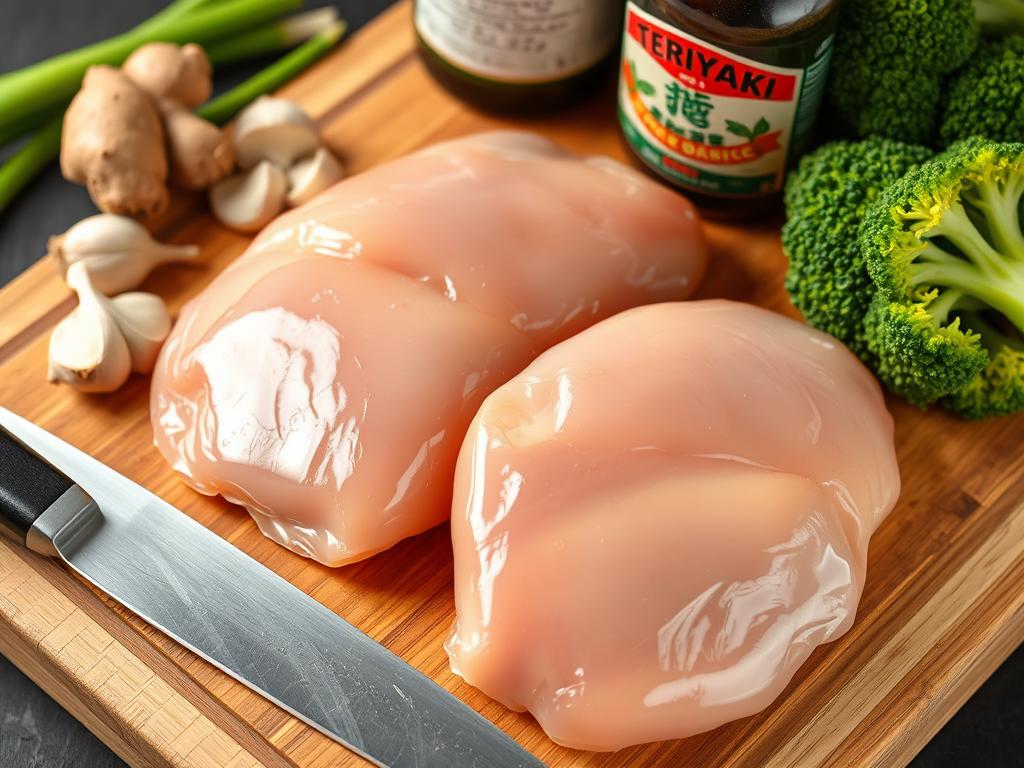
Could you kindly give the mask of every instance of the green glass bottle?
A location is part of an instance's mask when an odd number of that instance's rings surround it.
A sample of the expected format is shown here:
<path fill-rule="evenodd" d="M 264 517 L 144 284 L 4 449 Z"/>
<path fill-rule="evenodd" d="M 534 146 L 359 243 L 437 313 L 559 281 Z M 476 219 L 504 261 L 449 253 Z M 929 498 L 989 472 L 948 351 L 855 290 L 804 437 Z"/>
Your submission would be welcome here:
<path fill-rule="evenodd" d="M 619 122 L 627 143 L 644 167 L 689 194 L 705 214 L 733 217 L 776 205 L 787 168 L 808 144 L 821 101 L 831 54 L 839 0 L 629 0 L 626 5 L 619 94 Z"/>
<path fill-rule="evenodd" d="M 487 110 L 507 112 L 543 111 L 558 108 L 582 96 L 600 81 L 616 51 L 621 31 L 623 0 L 414 0 L 414 22 L 421 53 L 428 68 L 446 88 L 463 99 Z"/>

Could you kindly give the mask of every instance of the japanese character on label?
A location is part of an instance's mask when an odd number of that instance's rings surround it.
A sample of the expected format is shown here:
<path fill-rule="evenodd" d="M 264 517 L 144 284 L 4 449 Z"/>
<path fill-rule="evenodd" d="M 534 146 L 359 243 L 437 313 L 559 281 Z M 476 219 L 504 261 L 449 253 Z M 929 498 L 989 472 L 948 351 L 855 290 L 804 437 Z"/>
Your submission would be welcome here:
<path fill-rule="evenodd" d="M 709 114 L 714 108 L 709 95 L 688 89 L 675 82 L 669 82 L 666 86 L 666 109 L 673 115 L 679 115 L 685 118 L 696 128 L 707 129 L 710 125 Z"/>

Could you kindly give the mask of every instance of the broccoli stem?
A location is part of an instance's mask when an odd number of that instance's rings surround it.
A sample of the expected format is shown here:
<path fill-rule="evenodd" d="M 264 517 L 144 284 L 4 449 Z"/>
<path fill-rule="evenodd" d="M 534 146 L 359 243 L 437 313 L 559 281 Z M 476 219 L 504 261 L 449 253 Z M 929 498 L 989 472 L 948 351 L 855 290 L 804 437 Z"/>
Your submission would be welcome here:
<path fill-rule="evenodd" d="M 962 325 L 969 328 L 974 332 L 980 334 L 982 344 L 991 351 L 997 351 L 1004 346 L 1014 350 L 1024 352 L 1024 339 L 1007 334 L 976 312 L 970 311 L 965 311 L 960 313 Z"/>
<path fill-rule="evenodd" d="M 1024 235 L 1021 231 L 1018 204 L 1024 192 L 1024 175 L 1014 173 L 1008 181 L 1002 182 L 995 180 L 991 183 L 981 184 L 969 190 L 964 190 L 964 198 L 975 208 L 983 213 L 989 228 L 989 233 L 999 251 L 1024 258 Z"/>
<path fill-rule="evenodd" d="M 918 264 L 926 263 L 933 264 L 943 264 L 954 265 L 963 264 L 964 260 L 940 248 L 929 240 L 925 240 L 924 247 L 917 252 L 913 260 Z"/>
<path fill-rule="evenodd" d="M 986 238 L 981 234 L 961 203 L 957 202 L 949 207 L 943 214 L 939 223 L 929 233 L 929 237 L 933 238 L 937 236 L 944 237 L 954 244 L 960 251 L 990 279 L 1010 277 L 1014 271 L 1006 262 L 1006 256 L 991 246 Z M 1007 255 L 1017 253 L 1024 255 L 1024 250 L 1006 248 Z M 986 215 L 986 221 L 992 229 L 992 224 L 998 225 Z"/>
<path fill-rule="evenodd" d="M 931 264 L 911 265 L 910 276 L 912 284 L 916 286 L 931 286 L 955 289 L 982 301 L 990 307 L 1006 316 L 1015 326 L 1024 331 L 1024 274 L 1015 276 L 1012 282 L 994 282 L 969 263 L 963 261 L 962 265 Z"/>
<path fill-rule="evenodd" d="M 980 231 L 962 204 L 956 203 L 948 208 L 908 267 L 909 280 L 913 286 L 924 288 L 934 287 L 946 289 L 930 304 L 930 311 L 942 320 L 972 297 L 1004 315 L 1014 325 L 1024 333 L 1024 242 L 1017 216 L 1015 182 L 996 189 L 994 184 L 980 185 L 969 200 L 984 216 L 989 235 L 999 248 L 994 248 Z M 943 237 L 958 249 L 962 257 L 945 251 L 934 242 L 935 237 Z"/>
<path fill-rule="evenodd" d="M 959 308 L 965 297 L 965 295 L 962 291 L 952 289 L 940 292 L 939 296 L 928 304 L 928 311 L 935 320 L 938 325 L 945 325 L 949 318 L 950 313 L 955 309 Z"/>

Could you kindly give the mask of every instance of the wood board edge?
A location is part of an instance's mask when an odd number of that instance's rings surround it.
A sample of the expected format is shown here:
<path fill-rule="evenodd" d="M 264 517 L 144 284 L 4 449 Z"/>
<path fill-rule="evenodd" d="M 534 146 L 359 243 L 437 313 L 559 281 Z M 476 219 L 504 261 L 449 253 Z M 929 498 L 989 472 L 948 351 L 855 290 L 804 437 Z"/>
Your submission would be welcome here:
<path fill-rule="evenodd" d="M 883 757 L 891 762 L 874 762 L 875 765 L 905 765 L 928 739 L 941 727 L 1009 652 L 1015 639 L 1015 634 L 1024 631 L 1019 625 L 1009 626 L 1013 622 L 1009 620 L 996 628 L 998 632 L 990 646 L 974 648 L 966 659 L 971 662 L 963 676 L 953 681 L 946 680 L 940 696 L 930 700 L 930 708 L 902 723 L 907 732 L 898 739 L 885 741 L 885 751 L 877 753 L 879 761 Z M 46 274 L 50 266 L 40 263 L 32 268 L 46 286 L 60 285 L 57 277 Z M 400 2 L 379 18 L 400 19 L 404 25 L 407 21 L 399 17 L 408 12 L 409 2 Z M 36 323 L 25 338 L 35 338 L 48 327 L 45 315 L 32 321 Z M 834 755 L 812 765 L 855 764 L 859 763 L 836 763 Z M 849 746 L 856 740 L 869 737 L 859 734 L 843 743 L 844 747 Z M 374 22 L 345 45 L 350 44 L 373 28 Z M 0 332 L 0 360 L 4 358 L 5 349 L 3 336 Z M 96 611 L 109 611 L 108 607 L 96 600 Z M 5 305 L 5 292 L 0 290 L 0 307 Z M 297 95 L 303 87 L 301 79 L 296 82 Z M 62 304 L 49 311 L 61 314 Z M 335 117 L 338 112 L 330 107 Z M 168 659 L 166 663 L 173 664 L 173 659 Z M 905 685 L 901 681 L 897 687 Z"/>
<path fill-rule="evenodd" d="M 6 631 L 0 632 L 0 651 L 34 682 L 130 765 L 211 768 L 265 765 L 203 713 L 142 659 L 104 628 L 63 591 L 41 574 L 37 557 L 26 552 L 24 557 L 0 540 L 0 621 Z"/>

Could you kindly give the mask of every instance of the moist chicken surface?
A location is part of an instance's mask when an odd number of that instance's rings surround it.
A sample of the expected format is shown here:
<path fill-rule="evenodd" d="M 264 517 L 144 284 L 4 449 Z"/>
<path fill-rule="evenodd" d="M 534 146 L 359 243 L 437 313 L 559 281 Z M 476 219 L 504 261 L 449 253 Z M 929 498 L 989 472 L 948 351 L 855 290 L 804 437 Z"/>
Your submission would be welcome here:
<path fill-rule="evenodd" d="M 446 520 L 449 514 L 455 460 L 466 429 L 482 400 L 544 349 L 613 314 L 635 305 L 688 297 L 703 275 L 707 249 L 693 207 L 684 199 L 608 158 L 580 158 L 531 133 L 494 133 L 444 143 L 351 178 L 270 224 L 244 254 L 184 309 L 158 363 L 152 384 L 151 413 L 156 445 L 194 488 L 245 505 L 267 537 L 330 566 L 361 559 Z"/>
<path fill-rule="evenodd" d="M 447 647 L 455 672 L 513 710 L 530 710 L 553 740 L 575 748 L 601 750 L 692 735 L 759 711 L 776 698 L 814 648 L 843 634 L 852 624 L 863 587 L 869 538 L 897 500 L 900 484 L 893 443 L 893 424 L 876 381 L 851 352 L 830 336 L 766 310 L 722 300 L 647 306 L 622 313 L 551 349 L 486 399 L 468 432 L 458 463 L 452 516 L 457 620 Z"/>

